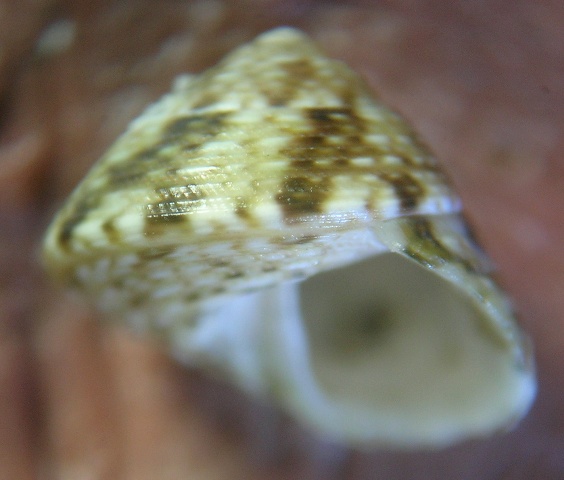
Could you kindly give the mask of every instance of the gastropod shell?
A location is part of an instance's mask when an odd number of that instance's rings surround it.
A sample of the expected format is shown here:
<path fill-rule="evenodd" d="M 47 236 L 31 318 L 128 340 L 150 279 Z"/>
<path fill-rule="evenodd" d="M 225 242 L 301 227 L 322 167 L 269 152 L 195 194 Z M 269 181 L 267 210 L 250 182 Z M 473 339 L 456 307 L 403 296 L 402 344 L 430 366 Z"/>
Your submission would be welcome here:
<path fill-rule="evenodd" d="M 469 437 L 489 434 L 514 423 L 528 411 L 536 389 L 529 344 L 516 325 L 507 299 L 489 276 L 490 264 L 471 239 L 460 213 L 460 202 L 432 157 L 400 117 L 377 102 L 359 77 L 343 64 L 325 57 L 304 34 L 290 28 L 278 28 L 235 50 L 216 66 L 199 75 L 179 77 L 173 90 L 137 118 L 77 187 L 48 230 L 44 246 L 44 264 L 55 277 L 84 292 L 101 309 L 139 330 L 161 336 L 179 360 L 223 377 L 248 392 L 268 398 L 311 427 L 341 442 L 360 445 L 385 444 L 400 447 L 441 446 Z"/>

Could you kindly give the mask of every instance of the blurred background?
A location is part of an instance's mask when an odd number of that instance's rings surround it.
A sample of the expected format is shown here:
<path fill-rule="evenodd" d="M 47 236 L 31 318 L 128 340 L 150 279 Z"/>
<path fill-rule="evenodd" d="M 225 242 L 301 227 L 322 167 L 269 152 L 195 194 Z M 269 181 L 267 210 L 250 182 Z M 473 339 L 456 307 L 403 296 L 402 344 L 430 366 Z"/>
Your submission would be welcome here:
<path fill-rule="evenodd" d="M 0 479 L 412 479 L 564 479 L 564 209 L 564 3 L 558 0 L 465 0 L 311 1 L 283 0 L 73 0 L 0 0 Z M 407 117 L 438 157 L 460 193 L 477 236 L 498 267 L 497 278 L 512 297 L 521 323 L 535 343 L 540 386 L 537 400 L 529 416 L 512 431 L 437 452 L 354 451 L 313 436 L 276 411 L 172 362 L 154 343 L 131 337 L 123 328 L 102 324 L 96 313 L 51 285 L 38 264 L 38 246 L 49 219 L 92 164 L 143 108 L 168 90 L 176 74 L 207 69 L 234 47 L 279 24 L 296 26 L 312 36 L 331 57 L 342 59 L 362 75 L 384 101 Z"/>

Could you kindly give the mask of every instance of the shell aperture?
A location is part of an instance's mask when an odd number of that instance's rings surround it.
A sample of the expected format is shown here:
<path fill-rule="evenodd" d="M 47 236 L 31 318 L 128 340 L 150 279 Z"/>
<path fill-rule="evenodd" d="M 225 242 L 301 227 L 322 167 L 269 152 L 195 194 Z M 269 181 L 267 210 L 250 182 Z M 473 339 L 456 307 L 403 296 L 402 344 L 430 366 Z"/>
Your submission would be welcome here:
<path fill-rule="evenodd" d="M 58 214 L 47 232 L 44 247 L 44 264 L 55 277 L 81 291 L 108 315 L 125 320 L 132 328 L 160 336 L 179 360 L 226 378 L 248 392 L 268 398 L 320 432 L 347 443 L 407 447 L 444 445 L 468 437 L 485 435 L 511 424 L 527 412 L 536 391 L 531 353 L 503 293 L 490 278 L 490 264 L 469 235 L 461 215 L 461 205 L 433 157 L 399 116 L 377 102 L 359 77 L 342 63 L 326 58 L 305 35 L 291 28 L 278 28 L 241 47 L 203 74 L 179 77 L 172 91 L 138 117 L 85 177 Z"/>

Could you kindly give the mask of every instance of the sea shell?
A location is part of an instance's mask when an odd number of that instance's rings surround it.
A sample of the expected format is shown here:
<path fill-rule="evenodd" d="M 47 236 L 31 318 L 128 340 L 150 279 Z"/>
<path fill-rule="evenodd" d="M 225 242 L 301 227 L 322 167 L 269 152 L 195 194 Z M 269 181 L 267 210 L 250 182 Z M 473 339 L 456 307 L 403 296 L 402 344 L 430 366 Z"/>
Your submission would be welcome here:
<path fill-rule="evenodd" d="M 535 379 L 529 345 L 515 323 L 508 300 L 488 275 L 491 265 L 473 241 L 460 214 L 460 203 L 434 159 L 403 120 L 375 100 L 363 82 L 345 64 L 326 58 L 305 35 L 291 28 L 278 28 L 235 50 L 216 66 L 199 75 L 179 77 L 172 92 L 144 111 L 92 169 L 50 225 L 44 244 L 44 263 L 53 275 L 85 293 L 101 308 L 140 331 L 150 331 L 165 339 L 176 358 L 223 377 L 251 393 L 268 398 L 321 433 L 342 442 L 359 445 L 385 444 L 400 447 L 437 446 L 507 428 L 526 413 L 535 395 Z"/>

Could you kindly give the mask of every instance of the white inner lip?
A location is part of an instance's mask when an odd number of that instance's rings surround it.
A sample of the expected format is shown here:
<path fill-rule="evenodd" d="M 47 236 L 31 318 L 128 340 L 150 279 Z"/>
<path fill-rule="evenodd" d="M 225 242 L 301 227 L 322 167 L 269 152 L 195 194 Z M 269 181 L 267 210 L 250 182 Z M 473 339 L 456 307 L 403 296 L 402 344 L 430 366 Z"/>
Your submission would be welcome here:
<path fill-rule="evenodd" d="M 533 374 L 519 365 L 516 345 L 507 340 L 475 301 L 453 284 L 399 254 L 386 253 L 316 275 L 301 283 L 289 282 L 254 293 L 236 297 L 222 305 L 203 310 L 194 328 L 173 338 L 173 347 L 189 363 L 210 366 L 244 389 L 273 397 L 283 407 L 330 436 L 353 443 L 380 442 L 397 446 L 444 445 L 467 436 L 487 434 L 502 427 L 525 410 L 534 396 Z"/>

